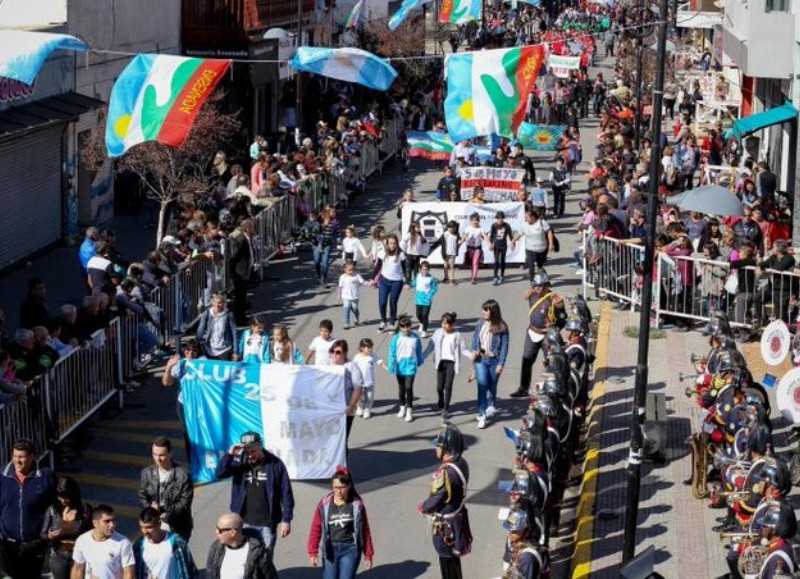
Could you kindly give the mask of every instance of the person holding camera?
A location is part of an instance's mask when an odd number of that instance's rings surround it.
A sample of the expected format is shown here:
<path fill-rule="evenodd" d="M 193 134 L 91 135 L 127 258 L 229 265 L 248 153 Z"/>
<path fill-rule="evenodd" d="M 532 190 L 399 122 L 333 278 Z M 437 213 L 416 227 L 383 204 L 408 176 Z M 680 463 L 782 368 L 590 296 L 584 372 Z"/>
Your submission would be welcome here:
<path fill-rule="evenodd" d="M 267 550 L 272 558 L 278 534 L 284 539 L 291 533 L 291 522 L 293 518 L 294 500 L 291 482 L 285 465 L 281 459 L 263 448 L 261 436 L 257 432 L 248 431 L 241 436 L 240 443 L 232 446 L 227 454 L 223 456 L 216 469 L 216 475 L 218 479 L 232 478 L 230 510 L 243 518 L 245 528 L 251 528 L 258 531 L 262 537 Z"/>

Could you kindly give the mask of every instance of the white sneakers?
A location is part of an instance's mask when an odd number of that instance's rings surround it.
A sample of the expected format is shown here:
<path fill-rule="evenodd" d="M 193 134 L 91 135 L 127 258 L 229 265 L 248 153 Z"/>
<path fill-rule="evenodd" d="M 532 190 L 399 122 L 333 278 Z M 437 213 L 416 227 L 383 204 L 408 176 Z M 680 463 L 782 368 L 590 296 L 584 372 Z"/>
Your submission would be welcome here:
<path fill-rule="evenodd" d="M 363 417 L 364 419 L 368 419 L 371 417 L 371 413 L 370 409 L 364 409 L 363 413 Z"/>
<path fill-rule="evenodd" d="M 478 423 L 478 428 L 483 430 L 486 426 L 486 420 L 484 416 L 479 416 L 477 417 Z"/>
<path fill-rule="evenodd" d="M 420 337 L 424 339 L 428 337 L 428 333 L 424 330 L 421 330 L 420 333 Z"/>
<path fill-rule="evenodd" d="M 398 418 L 404 418 L 406 414 L 406 406 L 400 406 L 399 409 L 399 411 L 397 415 Z"/>
<path fill-rule="evenodd" d="M 486 411 L 486 417 L 490 418 L 494 416 L 496 414 L 496 410 L 494 406 L 489 406 Z"/>
<path fill-rule="evenodd" d="M 362 407 L 361 406 L 357 406 L 356 413 L 356 415 L 360 417 L 361 416 L 364 414 L 364 411 Z"/>
<path fill-rule="evenodd" d="M 412 413 L 412 409 L 413 408 L 409 407 L 406 409 L 405 420 L 407 422 L 412 422 L 413 418 Z"/>

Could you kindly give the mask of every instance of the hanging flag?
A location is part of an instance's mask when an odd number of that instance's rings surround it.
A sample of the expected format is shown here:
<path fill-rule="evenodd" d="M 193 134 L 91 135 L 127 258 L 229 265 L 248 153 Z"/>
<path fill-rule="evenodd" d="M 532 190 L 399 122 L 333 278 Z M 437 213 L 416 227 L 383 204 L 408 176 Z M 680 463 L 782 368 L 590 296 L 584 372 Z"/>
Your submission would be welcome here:
<path fill-rule="evenodd" d="M 355 48 L 342 48 L 334 49 L 330 48 L 301 46 L 297 50 L 289 65 L 296 70 L 313 73 L 327 77 L 361 84 L 370 88 L 383 91 L 388 90 L 397 76 L 396 70 L 385 60 L 367 51 Z"/>
<path fill-rule="evenodd" d="M 365 3 L 365 0 L 359 0 L 353 7 L 349 15 L 345 24 L 345 28 L 356 28 L 360 21 L 363 11 Z"/>
<path fill-rule="evenodd" d="M 524 148 L 542 151 L 554 151 L 558 149 L 560 145 L 560 140 L 568 127 L 560 125 L 556 126 L 531 124 L 532 123 L 522 122 L 519 127 L 517 133 L 517 138 Z"/>
<path fill-rule="evenodd" d="M 439 15 L 439 22 L 444 23 L 450 22 L 457 24 L 462 24 L 473 20 L 477 20 L 481 19 L 482 0 L 443 0 Z"/>
<path fill-rule="evenodd" d="M 110 157 L 120 156 L 131 147 L 142 142 L 156 140 L 167 145 L 182 146 L 200 109 L 228 68 L 229 61 L 165 55 L 139 54 L 128 65 L 115 82 L 111 93 L 106 131 L 106 146 Z"/>
<path fill-rule="evenodd" d="M 6 29 L 0 31 L 0 77 L 7 77 L 29 85 L 33 84 L 41 68 L 48 57 L 54 50 L 61 49 L 80 51 L 88 50 L 88 46 L 76 37 L 65 34 L 59 34 L 34 31 Z"/>
<path fill-rule="evenodd" d="M 431 1 L 432 0 L 404 0 L 399 9 L 393 14 L 388 23 L 388 28 L 393 31 L 397 29 L 406 19 L 411 11 Z"/>
<path fill-rule="evenodd" d="M 456 142 L 493 133 L 511 139 L 524 118 L 528 95 L 536 80 L 544 58 L 544 46 L 537 45 L 449 55 L 446 61 L 447 95 L 445 102 L 446 121 L 451 138 Z"/>
<path fill-rule="evenodd" d="M 454 146 L 453 141 L 447 133 L 431 132 L 417 132 L 409 131 L 406 136 L 408 145 L 408 157 L 418 157 L 433 160 L 449 160 L 452 151 Z"/>

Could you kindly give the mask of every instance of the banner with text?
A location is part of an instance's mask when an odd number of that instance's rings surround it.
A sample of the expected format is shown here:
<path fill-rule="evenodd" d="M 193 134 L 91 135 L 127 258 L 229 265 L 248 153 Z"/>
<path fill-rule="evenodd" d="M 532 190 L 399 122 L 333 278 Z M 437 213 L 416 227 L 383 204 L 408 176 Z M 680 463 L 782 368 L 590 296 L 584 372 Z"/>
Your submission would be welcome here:
<path fill-rule="evenodd" d="M 579 70 L 580 66 L 580 56 L 567 56 L 553 55 L 551 54 L 548 58 L 548 68 L 552 69 L 554 76 L 561 78 L 569 78 L 571 70 Z"/>
<path fill-rule="evenodd" d="M 519 232 L 524 222 L 525 213 L 524 204 L 520 202 L 495 203 L 476 205 L 464 202 L 419 202 L 404 205 L 402 212 L 402 231 L 407 231 L 411 221 L 420 223 L 421 232 L 428 242 L 437 245 L 425 259 L 431 264 L 438 265 L 443 264 L 442 251 L 442 242 L 447 223 L 452 220 L 459 223 L 459 232 L 463 233 L 470 224 L 470 215 L 477 213 L 480 219 L 480 224 L 488 236 L 497 211 L 504 211 L 505 219 L 515 234 Z M 512 249 L 509 244 L 506 256 L 507 263 L 524 263 L 525 259 L 524 243 L 521 239 Z M 493 253 L 487 243 L 483 242 L 483 264 L 494 264 Z M 466 244 L 460 244 L 456 263 L 463 264 L 466 251 Z"/>
<path fill-rule="evenodd" d="M 207 360 L 186 361 L 185 372 L 181 379 L 186 427 L 191 444 L 191 471 L 194 482 L 211 482 L 215 480 L 214 473 L 220 458 L 248 429 L 261 433 L 266 449 L 283 459 L 291 479 L 322 479 L 331 477 L 337 464 L 345 464 L 345 412 L 343 367 L 255 365 Z"/>
<path fill-rule="evenodd" d="M 518 193 L 522 188 L 526 172 L 524 169 L 501 168 L 477 166 L 461 168 L 461 197 L 465 202 L 473 196 L 474 187 L 479 185 L 484 187 L 484 200 L 488 202 L 507 202 L 516 201 Z"/>

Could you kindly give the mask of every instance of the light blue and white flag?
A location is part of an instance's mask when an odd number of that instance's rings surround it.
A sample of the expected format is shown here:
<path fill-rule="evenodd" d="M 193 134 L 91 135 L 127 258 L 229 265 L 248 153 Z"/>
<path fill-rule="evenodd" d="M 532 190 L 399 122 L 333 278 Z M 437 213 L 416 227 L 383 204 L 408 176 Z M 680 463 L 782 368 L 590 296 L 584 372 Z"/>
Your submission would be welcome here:
<path fill-rule="evenodd" d="M 297 50 L 289 65 L 296 70 L 318 74 L 327 77 L 360 84 L 376 90 L 387 91 L 397 77 L 397 72 L 387 61 L 361 49 L 347 47 L 334 49 L 330 48 L 301 46 Z"/>
<path fill-rule="evenodd" d="M 0 30 L 0 76 L 14 79 L 29 85 L 33 84 L 39 71 L 50 54 L 57 49 L 84 51 L 89 48 L 84 42 L 71 35 L 22 30 L 8 30 Z"/>
<path fill-rule="evenodd" d="M 389 29 L 393 31 L 397 29 L 408 17 L 411 11 L 431 1 L 432 0 L 404 0 L 398 10 L 393 14 L 388 22 Z"/>

